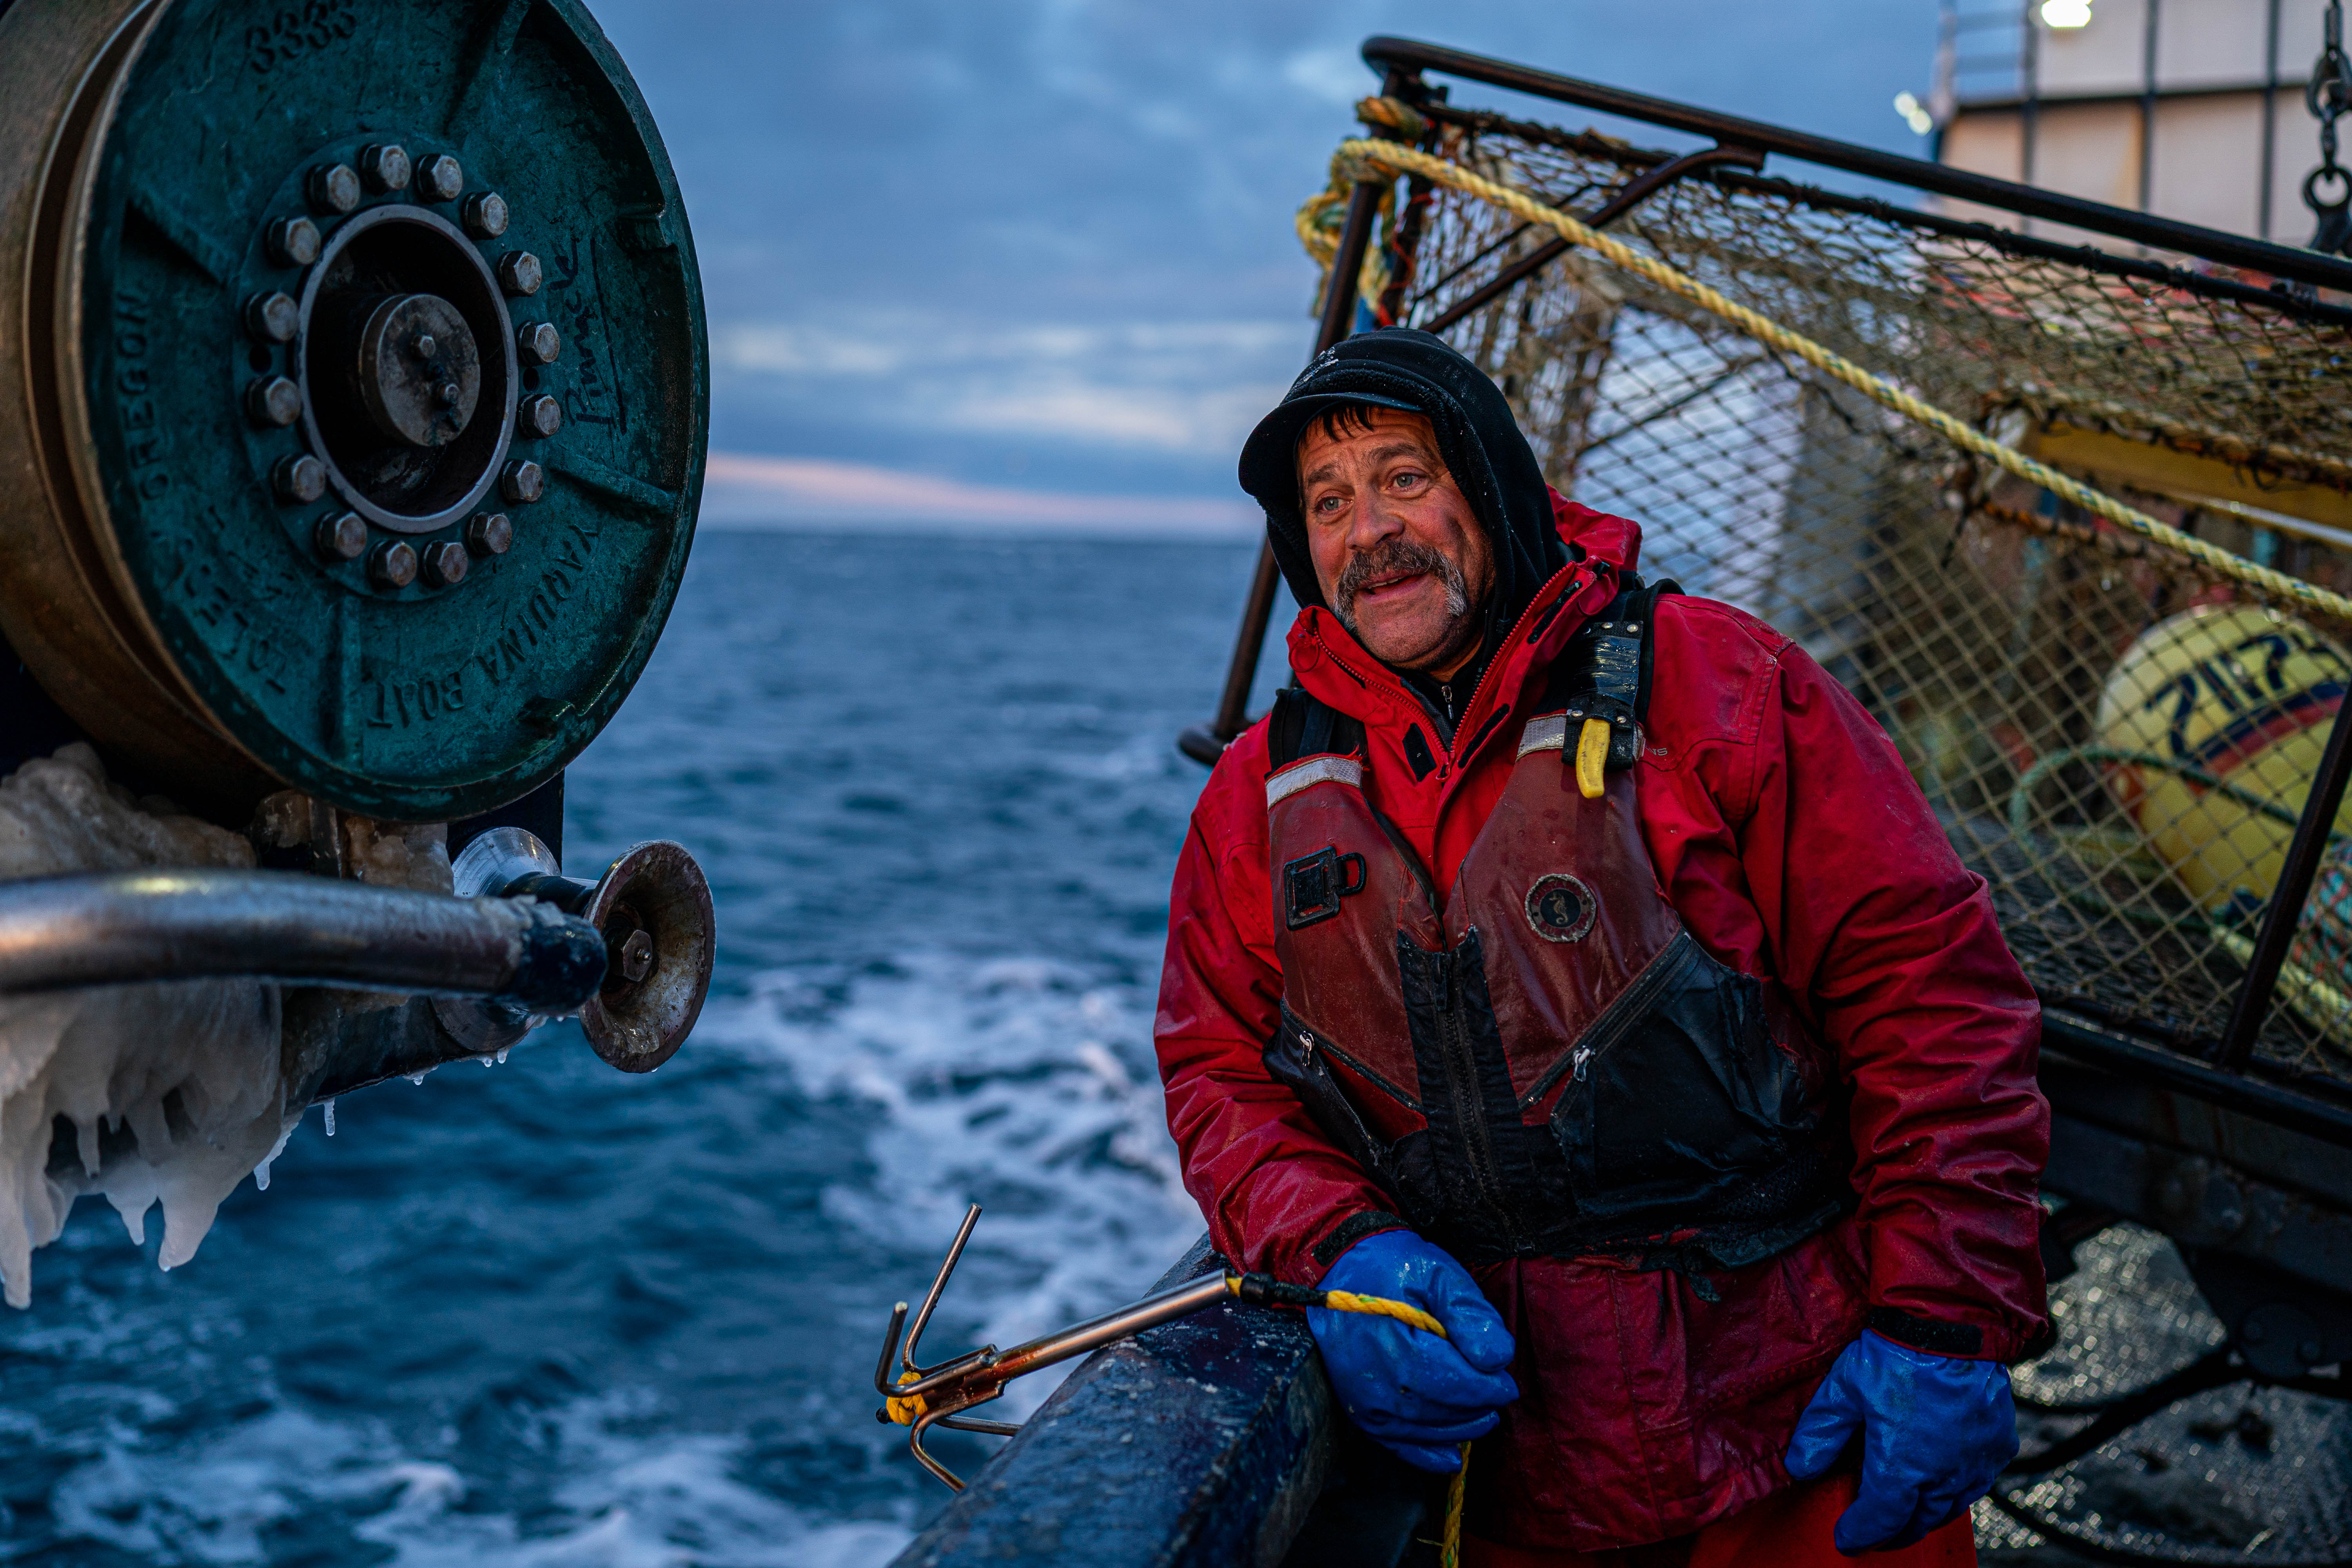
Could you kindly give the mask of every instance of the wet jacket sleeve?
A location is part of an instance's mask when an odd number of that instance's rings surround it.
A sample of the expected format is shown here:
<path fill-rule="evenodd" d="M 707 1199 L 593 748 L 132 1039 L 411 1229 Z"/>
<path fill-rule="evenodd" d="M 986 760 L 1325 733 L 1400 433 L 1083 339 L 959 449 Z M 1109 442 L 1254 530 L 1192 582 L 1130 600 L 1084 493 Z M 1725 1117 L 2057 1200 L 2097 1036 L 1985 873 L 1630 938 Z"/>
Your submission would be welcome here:
<path fill-rule="evenodd" d="M 1739 856 L 1770 933 L 1782 979 L 1811 1016 L 1850 1089 L 1859 1215 L 1870 1244 L 1872 1325 L 1889 1338 L 1936 1352 L 2012 1360 L 2047 1330 L 2036 1192 L 2048 1151 L 2049 1110 L 2036 1083 L 2040 1006 L 2000 933 L 1985 882 L 1963 866 L 1889 738 L 1852 696 L 1797 646 L 1783 645 L 1759 695 Z"/>
<path fill-rule="evenodd" d="M 1231 1262 L 1308 1285 L 1356 1238 L 1404 1224 L 1385 1212 L 1389 1200 L 1351 1159 L 1328 1142 L 1296 1095 L 1267 1074 L 1263 1049 L 1277 1023 L 1282 983 L 1275 954 L 1263 779 L 1266 758 L 1263 724 L 1228 748 L 1197 805 L 1175 873 L 1154 1038 L 1171 1125 L 1180 1152 L 1186 1185 L 1206 1215 L 1213 1245 Z"/>

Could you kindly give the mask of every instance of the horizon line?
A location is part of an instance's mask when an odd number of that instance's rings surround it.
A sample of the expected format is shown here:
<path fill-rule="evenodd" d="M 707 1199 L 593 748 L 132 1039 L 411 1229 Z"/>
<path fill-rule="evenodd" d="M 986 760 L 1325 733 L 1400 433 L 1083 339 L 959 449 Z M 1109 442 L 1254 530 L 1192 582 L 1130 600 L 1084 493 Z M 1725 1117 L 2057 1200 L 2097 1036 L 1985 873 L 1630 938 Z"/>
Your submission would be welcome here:
<path fill-rule="evenodd" d="M 1261 511 L 1245 499 L 1071 492 L 983 484 L 844 460 L 717 450 L 708 454 L 700 522 L 720 528 L 801 531 L 831 528 L 900 532 L 923 527 L 959 531 L 1017 529 L 1062 533 L 1097 531 L 1118 536 L 1238 541 L 1255 536 L 1264 528 Z"/>

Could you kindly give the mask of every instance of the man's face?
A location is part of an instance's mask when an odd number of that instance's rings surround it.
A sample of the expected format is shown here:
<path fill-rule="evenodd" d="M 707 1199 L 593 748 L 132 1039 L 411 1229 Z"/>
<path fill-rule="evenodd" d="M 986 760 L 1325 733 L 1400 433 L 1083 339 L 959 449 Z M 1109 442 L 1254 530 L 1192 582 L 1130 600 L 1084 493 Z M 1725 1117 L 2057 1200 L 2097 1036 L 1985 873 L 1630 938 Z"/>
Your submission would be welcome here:
<path fill-rule="evenodd" d="M 1420 414 L 1373 408 L 1368 426 L 1347 423 L 1335 437 L 1319 419 L 1309 425 L 1297 446 L 1297 468 L 1310 555 L 1326 602 L 1368 651 L 1391 666 L 1448 677 L 1475 654 L 1482 609 L 1493 581 L 1492 548 L 1472 509 L 1441 460 L 1431 422 Z"/>

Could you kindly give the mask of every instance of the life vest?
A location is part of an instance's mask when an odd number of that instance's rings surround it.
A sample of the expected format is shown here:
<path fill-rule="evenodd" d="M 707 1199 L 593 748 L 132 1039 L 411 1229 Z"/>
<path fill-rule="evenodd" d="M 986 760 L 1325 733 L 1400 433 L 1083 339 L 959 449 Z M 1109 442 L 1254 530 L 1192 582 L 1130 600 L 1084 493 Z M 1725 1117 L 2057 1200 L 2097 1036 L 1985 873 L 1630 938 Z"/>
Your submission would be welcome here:
<path fill-rule="evenodd" d="M 1851 1153 L 1825 1111 L 1833 1089 L 1779 983 L 1733 971 L 1696 943 L 1662 890 L 1638 827 L 1635 770 L 1649 672 L 1649 625 L 1661 586 L 1625 594 L 1579 633 L 1556 667 L 1549 699 L 1522 731 L 1513 773 L 1444 898 L 1407 842 L 1365 795 L 1360 724 L 1294 689 L 1276 711 L 1267 795 L 1283 1005 L 1265 1061 L 1424 1236 L 1472 1264 L 1514 1257 L 1613 1255 L 1695 1273 L 1753 1263 L 1813 1234 L 1851 1206 Z M 1575 776 L 1579 740 L 1588 718 L 1609 724 L 1605 782 L 1589 797 Z"/>

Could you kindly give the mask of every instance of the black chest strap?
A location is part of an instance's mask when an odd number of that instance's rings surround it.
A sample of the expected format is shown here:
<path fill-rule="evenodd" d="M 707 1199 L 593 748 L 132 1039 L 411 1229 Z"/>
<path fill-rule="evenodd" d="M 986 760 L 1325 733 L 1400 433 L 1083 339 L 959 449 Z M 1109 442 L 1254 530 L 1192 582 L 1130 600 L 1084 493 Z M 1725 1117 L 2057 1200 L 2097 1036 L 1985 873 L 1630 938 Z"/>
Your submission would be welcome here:
<path fill-rule="evenodd" d="M 1632 766 L 1640 757 L 1639 725 L 1646 719 L 1653 686 L 1656 605 L 1662 595 L 1682 592 L 1672 579 L 1643 585 L 1637 574 L 1601 614 L 1580 626 L 1554 668 L 1543 710 L 1566 710 L 1570 738 L 1563 757 L 1572 767 L 1579 721 L 1596 717 L 1611 726 L 1606 771 L 1616 772 Z"/>
<path fill-rule="evenodd" d="M 1292 686 L 1276 691 L 1268 735 L 1271 769 L 1277 770 L 1302 757 L 1331 753 L 1348 754 L 1359 752 L 1365 742 L 1362 721 L 1342 714 L 1307 693 L 1302 688 Z"/>

